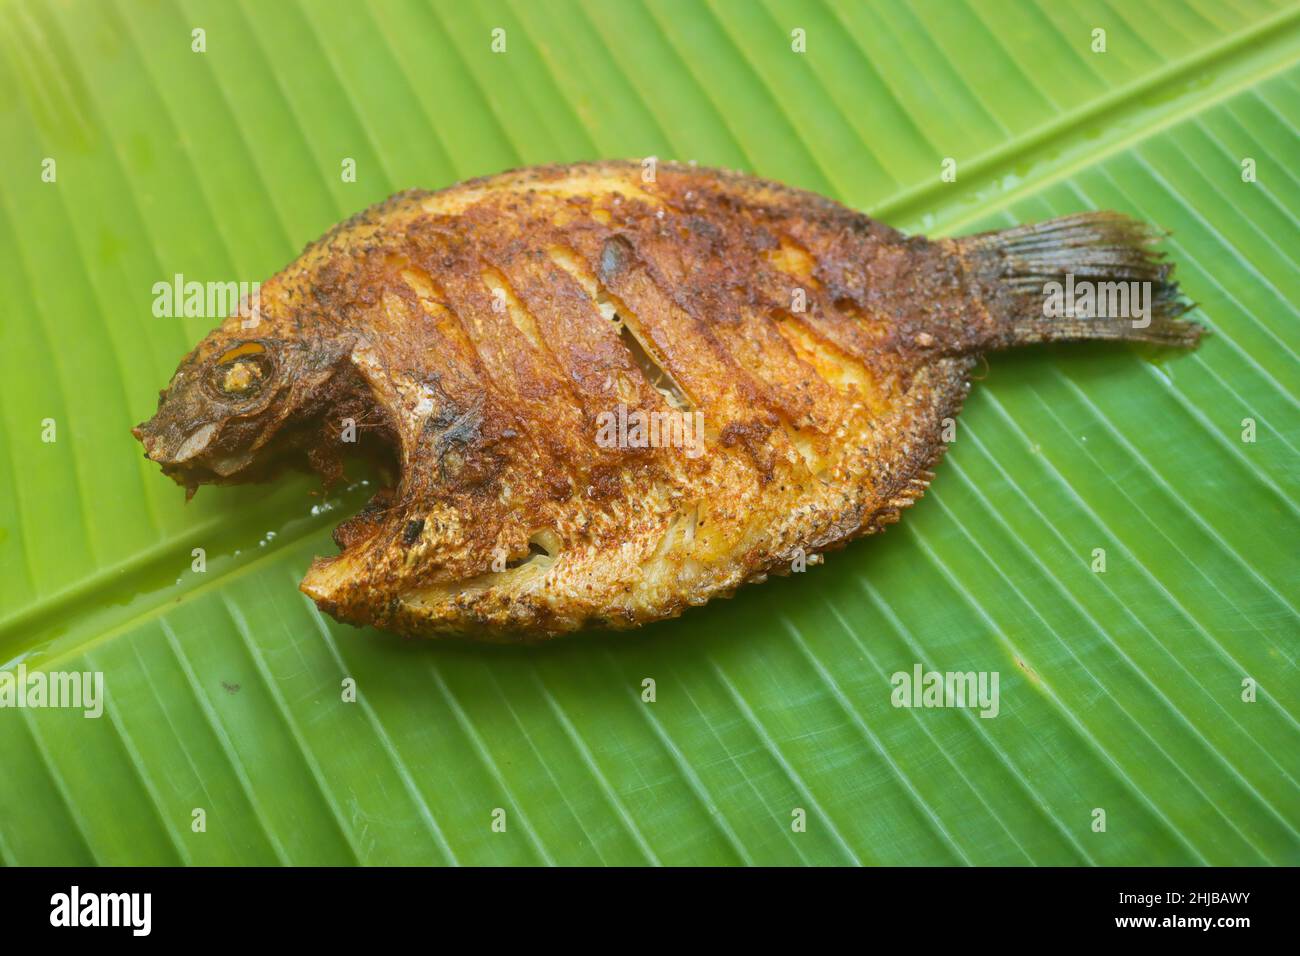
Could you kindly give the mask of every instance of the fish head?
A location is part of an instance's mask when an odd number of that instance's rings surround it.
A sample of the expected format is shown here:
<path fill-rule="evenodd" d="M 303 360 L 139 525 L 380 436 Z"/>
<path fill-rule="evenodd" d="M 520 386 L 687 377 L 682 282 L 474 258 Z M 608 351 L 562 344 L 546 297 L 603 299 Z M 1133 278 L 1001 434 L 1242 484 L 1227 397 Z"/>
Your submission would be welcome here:
<path fill-rule="evenodd" d="M 275 323 L 262 323 L 251 329 L 235 315 L 203 339 L 179 366 L 167 387 L 160 392 L 156 414 L 133 429 L 133 435 L 143 444 L 146 457 L 159 464 L 167 475 L 186 487 L 191 495 L 200 484 L 260 480 L 277 463 L 285 443 L 271 440 L 296 422 L 308 405 L 313 387 L 328 375 L 322 350 Z"/>

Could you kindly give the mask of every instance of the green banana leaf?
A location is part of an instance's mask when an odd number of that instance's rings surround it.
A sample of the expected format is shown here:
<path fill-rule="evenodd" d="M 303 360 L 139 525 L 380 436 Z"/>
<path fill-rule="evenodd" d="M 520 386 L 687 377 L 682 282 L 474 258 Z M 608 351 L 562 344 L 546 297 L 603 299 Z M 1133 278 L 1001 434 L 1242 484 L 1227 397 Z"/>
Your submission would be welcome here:
<path fill-rule="evenodd" d="M 1280 0 L 799 2 L 781 0 L 249 2 L 245 0 L 5 0 L 0 8 L 0 663 L 9 674 L 102 673 L 104 710 L 0 707 L 0 861 L 9 864 L 1300 864 L 1300 674 L 1299 243 L 1300 4 Z M 825 194 L 906 230 L 950 236 L 1087 209 L 1117 209 L 1172 230 L 1165 247 L 1210 336 L 1190 355 L 1119 346 L 1064 345 L 988 357 L 931 492 L 889 532 L 829 555 L 825 563 L 631 634 L 593 633 L 531 650 L 411 642 L 335 624 L 295 588 L 313 555 L 334 553 L 329 531 L 375 490 L 361 471 L 350 487 L 324 495 L 306 476 L 185 496 L 147 460 L 129 433 L 211 319 L 154 316 L 155 282 L 264 280 L 332 224 L 391 193 L 539 162 L 649 155 L 746 170 Z M 924 671 L 998 673 L 999 709 L 894 707 L 894 674 Z"/>

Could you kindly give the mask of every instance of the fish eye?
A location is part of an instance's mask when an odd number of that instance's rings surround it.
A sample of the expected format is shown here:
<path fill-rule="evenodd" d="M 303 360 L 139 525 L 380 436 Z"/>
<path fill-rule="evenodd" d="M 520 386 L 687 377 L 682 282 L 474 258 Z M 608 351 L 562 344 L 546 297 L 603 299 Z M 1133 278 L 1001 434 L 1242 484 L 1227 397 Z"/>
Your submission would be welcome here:
<path fill-rule="evenodd" d="M 208 383 L 218 396 L 225 399 L 247 399 L 256 395 L 270 378 L 274 369 L 270 353 L 261 342 L 244 342 L 236 345 L 221 354 L 210 366 Z"/>

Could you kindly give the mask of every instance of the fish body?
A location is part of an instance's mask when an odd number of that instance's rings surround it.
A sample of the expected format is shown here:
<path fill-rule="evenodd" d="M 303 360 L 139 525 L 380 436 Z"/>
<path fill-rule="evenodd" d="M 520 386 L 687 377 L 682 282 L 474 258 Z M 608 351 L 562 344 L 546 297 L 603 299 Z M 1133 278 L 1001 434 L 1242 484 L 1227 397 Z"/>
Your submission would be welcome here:
<path fill-rule="evenodd" d="M 1191 345 L 1200 327 L 1177 320 L 1184 309 L 1165 264 L 1149 251 L 1155 232 L 1116 213 L 1092 213 L 960 239 L 912 238 L 825 198 L 741 174 L 660 163 L 651 178 L 633 161 L 520 169 L 435 192 L 403 192 L 339 225 L 263 286 L 255 314 L 231 316 L 185 359 L 160 399 L 158 414 L 135 430 L 150 457 L 182 485 L 265 480 L 286 464 L 305 464 L 335 482 L 349 456 L 375 457 L 397 477 L 361 513 L 336 529 L 339 554 L 314 561 L 301 588 L 337 619 L 415 636 L 458 634 L 486 640 L 537 640 L 589 626 L 627 627 L 669 617 L 751 582 L 817 561 L 821 553 L 895 522 L 929 485 L 981 352 L 1039 341 L 1112 337 Z M 1147 284 L 1147 312 L 1135 318 L 1044 315 L 1044 285 L 1065 280 Z"/>

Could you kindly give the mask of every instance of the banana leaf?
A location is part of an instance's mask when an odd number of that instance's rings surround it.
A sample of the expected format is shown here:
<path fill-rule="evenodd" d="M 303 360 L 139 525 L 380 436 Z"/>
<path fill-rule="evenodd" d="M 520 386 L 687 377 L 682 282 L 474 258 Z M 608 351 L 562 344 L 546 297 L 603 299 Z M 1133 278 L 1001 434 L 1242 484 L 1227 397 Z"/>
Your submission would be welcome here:
<path fill-rule="evenodd" d="M 102 716 L 71 708 L 0 706 L 0 862 L 8 864 L 1299 864 L 1300 410 L 1300 173 L 1300 4 L 1275 0 L 1157 2 L 977 0 L 464 1 L 4 0 L 0 24 L 0 675 L 102 674 Z M 1192 354 L 1113 345 L 1059 345 L 988 357 L 930 493 L 885 535 L 860 541 L 810 568 L 634 633 L 592 633 L 534 649 L 419 643 L 335 624 L 295 587 L 312 556 L 335 553 L 329 531 L 376 490 L 369 474 L 326 494 L 306 476 L 185 495 L 142 457 L 129 432 L 212 319 L 155 315 L 156 282 L 265 280 L 331 225 L 389 194 L 533 163 L 650 156 L 745 170 L 825 194 L 907 231 L 953 236 L 1086 209 L 1118 209 L 1171 231 L 1164 246 L 1209 335 Z M 896 674 L 997 673 L 997 715 L 972 707 L 895 707 Z"/>

